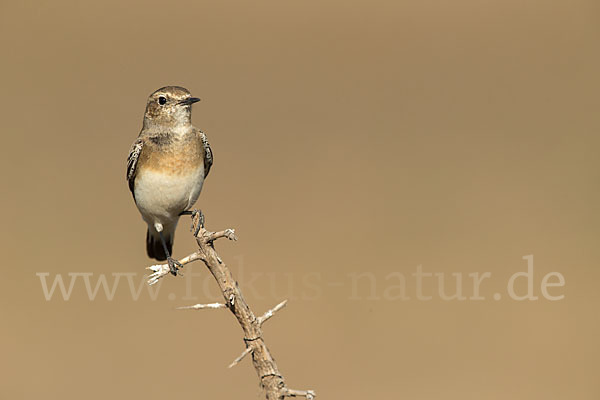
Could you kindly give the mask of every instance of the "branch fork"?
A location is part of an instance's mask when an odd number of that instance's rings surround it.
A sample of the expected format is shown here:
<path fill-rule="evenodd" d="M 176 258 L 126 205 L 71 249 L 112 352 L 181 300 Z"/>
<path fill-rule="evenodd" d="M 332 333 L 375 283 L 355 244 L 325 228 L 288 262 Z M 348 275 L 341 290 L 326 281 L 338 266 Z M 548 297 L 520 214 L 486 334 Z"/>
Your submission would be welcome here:
<path fill-rule="evenodd" d="M 233 229 L 214 232 L 207 231 L 204 226 L 204 217 L 200 211 L 193 211 L 192 216 L 192 232 L 199 247 L 197 251 L 179 260 L 183 266 L 191 262 L 199 260 L 203 261 L 215 279 L 222 293 L 225 303 L 198 304 L 178 308 L 195 310 L 228 308 L 234 315 L 243 331 L 246 348 L 228 367 L 231 368 L 243 360 L 248 354 L 252 354 L 252 362 L 266 395 L 266 400 L 282 400 L 286 397 L 304 397 L 308 400 L 313 400 L 317 396 L 313 390 L 294 390 L 287 387 L 281 374 L 263 339 L 262 325 L 288 304 L 286 299 L 257 318 L 246 302 L 238 285 L 227 266 L 218 255 L 214 247 L 214 243 L 217 239 L 226 238 L 233 241 L 238 240 Z M 148 284 L 153 285 L 170 272 L 168 264 L 160 264 L 148 267 L 152 272 L 148 277 Z"/>

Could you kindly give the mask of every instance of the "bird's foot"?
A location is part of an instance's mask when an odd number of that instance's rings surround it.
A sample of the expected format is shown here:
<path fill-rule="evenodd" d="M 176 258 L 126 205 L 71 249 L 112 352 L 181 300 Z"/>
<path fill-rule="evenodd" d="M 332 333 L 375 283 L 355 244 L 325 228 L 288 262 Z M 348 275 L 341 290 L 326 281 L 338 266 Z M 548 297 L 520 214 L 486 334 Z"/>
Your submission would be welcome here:
<path fill-rule="evenodd" d="M 195 235 L 193 236 L 197 236 L 201 228 L 203 228 L 205 223 L 205 219 L 204 215 L 201 210 L 197 209 L 195 209 L 191 211 L 192 221 L 192 223 L 190 231 Z M 199 223 L 196 227 L 194 223 L 194 218 L 198 215 L 198 219 Z"/>
<path fill-rule="evenodd" d="M 179 261 L 172 258 L 173 257 L 169 257 L 168 256 L 167 261 L 171 275 L 177 276 L 180 268 L 183 268 L 183 266 Z"/>

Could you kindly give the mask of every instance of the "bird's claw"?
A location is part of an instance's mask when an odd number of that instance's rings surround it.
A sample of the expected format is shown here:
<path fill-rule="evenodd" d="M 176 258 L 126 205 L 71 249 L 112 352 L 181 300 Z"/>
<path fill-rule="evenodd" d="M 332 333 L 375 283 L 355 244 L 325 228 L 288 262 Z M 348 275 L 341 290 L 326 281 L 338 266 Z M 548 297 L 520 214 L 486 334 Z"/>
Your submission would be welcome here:
<path fill-rule="evenodd" d="M 183 268 L 183 266 L 179 261 L 172 258 L 173 257 L 168 257 L 167 260 L 169 268 L 170 273 L 175 276 L 177 276 L 180 268 Z"/>
<path fill-rule="evenodd" d="M 205 219 L 204 215 L 201 210 L 197 209 L 194 209 L 191 213 L 192 219 L 192 223 L 190 231 L 192 232 L 195 237 L 199 234 L 200 230 L 200 229 L 204 227 Z M 198 221 L 199 221 L 198 225 L 196 227 L 194 223 L 194 219 L 196 216 L 197 214 L 199 217 Z"/>

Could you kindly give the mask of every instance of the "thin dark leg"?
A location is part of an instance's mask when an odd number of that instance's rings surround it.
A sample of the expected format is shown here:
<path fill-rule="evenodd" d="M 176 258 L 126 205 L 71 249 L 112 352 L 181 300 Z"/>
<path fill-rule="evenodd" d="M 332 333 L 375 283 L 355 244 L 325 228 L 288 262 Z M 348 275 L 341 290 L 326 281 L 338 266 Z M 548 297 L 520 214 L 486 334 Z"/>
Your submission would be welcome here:
<path fill-rule="evenodd" d="M 166 242 L 161 231 L 158 231 L 165 254 L 167 257 L 167 261 L 172 275 L 177 276 L 178 272 L 178 269 L 183 266 L 180 262 L 172 258 L 170 254 L 166 245 Z"/>

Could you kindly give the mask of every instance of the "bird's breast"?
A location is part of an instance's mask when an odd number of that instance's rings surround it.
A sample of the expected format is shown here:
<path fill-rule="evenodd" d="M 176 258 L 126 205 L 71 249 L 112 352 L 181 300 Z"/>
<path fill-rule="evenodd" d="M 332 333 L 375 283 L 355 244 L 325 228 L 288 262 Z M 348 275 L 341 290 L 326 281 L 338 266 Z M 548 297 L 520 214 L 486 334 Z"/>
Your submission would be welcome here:
<path fill-rule="evenodd" d="M 145 169 L 153 170 L 172 175 L 187 175 L 194 172 L 197 168 L 203 165 L 204 159 L 204 155 L 203 150 L 197 140 L 186 140 L 179 142 L 175 142 L 169 145 L 154 145 L 148 151 L 143 153 L 143 159 L 141 163 Z"/>
<path fill-rule="evenodd" d="M 177 168 L 178 163 L 174 160 L 172 164 L 166 164 L 173 168 L 165 168 L 161 169 L 144 167 L 140 168 L 135 179 L 134 192 L 136 203 L 141 213 L 148 222 L 166 222 L 165 219 L 173 219 L 182 211 L 189 209 L 197 200 L 203 185 L 204 175 L 203 163 L 192 168 L 188 165 L 183 168 Z"/>

